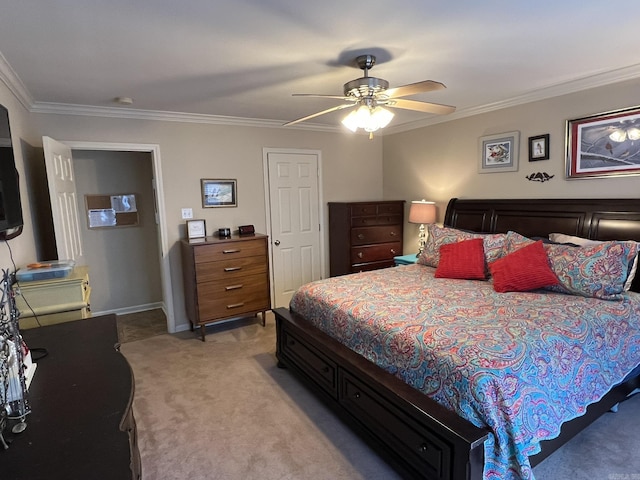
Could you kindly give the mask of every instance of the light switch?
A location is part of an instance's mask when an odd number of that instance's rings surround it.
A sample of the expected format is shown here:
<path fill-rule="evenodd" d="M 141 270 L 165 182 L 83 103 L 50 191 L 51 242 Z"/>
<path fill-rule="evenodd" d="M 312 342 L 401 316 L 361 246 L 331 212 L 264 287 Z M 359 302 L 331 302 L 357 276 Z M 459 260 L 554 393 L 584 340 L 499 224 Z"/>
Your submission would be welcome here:
<path fill-rule="evenodd" d="M 193 212 L 192 208 L 182 208 L 182 219 L 192 219 L 193 217 Z"/>

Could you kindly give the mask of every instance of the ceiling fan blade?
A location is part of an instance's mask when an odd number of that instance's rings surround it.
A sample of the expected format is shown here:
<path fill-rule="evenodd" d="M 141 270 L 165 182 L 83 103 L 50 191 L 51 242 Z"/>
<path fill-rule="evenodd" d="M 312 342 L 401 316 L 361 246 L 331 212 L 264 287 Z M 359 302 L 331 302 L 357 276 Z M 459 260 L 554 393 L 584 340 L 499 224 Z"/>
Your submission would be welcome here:
<path fill-rule="evenodd" d="M 285 123 L 283 126 L 288 126 L 308 120 L 328 113 L 346 108 L 353 107 L 353 104 L 346 105 L 341 105 L 333 107 L 329 109 L 318 112 L 314 114 L 303 117 L 290 122 Z"/>
<path fill-rule="evenodd" d="M 456 107 L 452 106 L 433 103 L 416 101 L 403 99 L 394 99 L 388 102 L 386 106 L 395 108 L 399 108 L 429 113 L 440 114 L 449 114 L 455 111 Z"/>
<path fill-rule="evenodd" d="M 343 95 L 336 95 L 314 94 L 292 94 L 292 96 L 303 96 L 308 97 L 327 98 L 336 99 L 349 100 L 353 100 L 353 98 L 351 97 L 347 97 Z"/>
<path fill-rule="evenodd" d="M 383 93 L 391 98 L 397 98 L 416 94 L 445 89 L 447 87 L 442 83 L 430 80 L 427 80 L 419 82 L 388 89 Z"/>

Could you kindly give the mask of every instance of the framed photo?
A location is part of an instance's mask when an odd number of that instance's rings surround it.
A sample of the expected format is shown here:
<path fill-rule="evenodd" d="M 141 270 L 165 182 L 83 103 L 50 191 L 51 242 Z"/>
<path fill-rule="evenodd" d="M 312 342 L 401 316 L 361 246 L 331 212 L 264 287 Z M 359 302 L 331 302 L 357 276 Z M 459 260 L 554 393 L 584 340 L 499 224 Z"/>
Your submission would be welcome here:
<path fill-rule="evenodd" d="M 545 134 L 543 135 L 529 137 L 529 162 L 541 160 L 549 160 L 549 142 L 550 134 Z"/>
<path fill-rule="evenodd" d="M 480 153 L 478 173 L 491 173 L 517 171 L 518 167 L 519 141 L 519 131 L 514 131 L 501 134 L 480 137 L 479 142 L 479 149 Z"/>
<path fill-rule="evenodd" d="M 189 240 L 194 239 L 204 238 L 206 235 L 206 227 L 205 220 L 197 219 L 192 220 L 187 220 L 186 223 L 187 237 Z"/>
<path fill-rule="evenodd" d="M 237 207 L 236 179 L 201 179 L 202 201 L 203 208 L 218 207 Z"/>
<path fill-rule="evenodd" d="M 628 175 L 640 175 L 640 106 L 590 116 L 567 121 L 566 160 L 566 172 L 567 178 L 572 179 Z"/>

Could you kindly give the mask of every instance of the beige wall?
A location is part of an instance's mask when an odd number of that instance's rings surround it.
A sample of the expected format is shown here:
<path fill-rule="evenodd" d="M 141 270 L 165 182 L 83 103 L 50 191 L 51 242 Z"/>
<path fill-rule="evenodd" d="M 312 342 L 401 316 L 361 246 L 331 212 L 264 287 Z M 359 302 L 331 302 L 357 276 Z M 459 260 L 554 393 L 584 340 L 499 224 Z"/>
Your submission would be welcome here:
<path fill-rule="evenodd" d="M 16 167 L 20 176 L 20 189 L 23 212 L 24 226 L 23 233 L 14 239 L 7 242 L 13 255 L 13 259 L 18 267 L 22 266 L 36 259 L 36 249 L 34 235 L 34 231 L 31 220 L 31 210 L 28 199 L 28 194 L 25 170 L 25 156 L 23 151 L 28 149 L 28 146 L 23 146 L 23 142 L 31 143 L 35 140 L 34 129 L 30 123 L 29 112 L 17 101 L 15 97 L 4 84 L 0 81 L 0 103 L 8 109 Z M 5 242 L 0 242 L 0 268 L 5 269 L 13 269 L 12 260 L 9 251 Z"/>
<path fill-rule="evenodd" d="M 541 198 L 640 197 L 640 176 L 571 180 L 565 180 L 565 126 L 567 120 L 640 104 L 640 79 L 531 103 L 396 134 L 384 136 L 383 159 L 384 195 L 386 199 L 397 198 L 409 200 L 429 199 L 437 202 L 439 222 L 442 222 L 448 199 L 454 197 L 479 198 Z M 478 174 L 478 137 L 515 130 L 520 132 L 519 170 L 515 172 Z M 527 137 L 550 133 L 550 160 L 528 163 Z M 405 252 L 417 251 L 417 225 L 406 224 Z M 544 183 L 528 181 L 525 176 L 539 171 L 554 175 L 553 179 Z"/>
<path fill-rule="evenodd" d="M 377 199 L 382 199 L 382 138 L 376 137 L 372 142 L 365 136 L 290 129 L 228 126 L 147 120 L 121 119 L 66 115 L 33 114 L 31 118 L 38 133 L 63 141 L 159 144 L 160 152 L 169 247 L 169 257 L 175 320 L 177 329 L 187 328 L 182 287 L 182 273 L 177 243 L 184 235 L 184 222 L 181 218 L 181 207 L 192 207 L 195 218 L 205 218 L 208 234 L 221 226 L 236 226 L 244 224 L 254 224 L 258 232 L 266 232 L 263 167 L 263 147 L 321 150 L 322 159 L 323 198 L 326 218 L 326 202 Z M 238 208 L 201 208 L 200 178 L 237 178 Z"/>

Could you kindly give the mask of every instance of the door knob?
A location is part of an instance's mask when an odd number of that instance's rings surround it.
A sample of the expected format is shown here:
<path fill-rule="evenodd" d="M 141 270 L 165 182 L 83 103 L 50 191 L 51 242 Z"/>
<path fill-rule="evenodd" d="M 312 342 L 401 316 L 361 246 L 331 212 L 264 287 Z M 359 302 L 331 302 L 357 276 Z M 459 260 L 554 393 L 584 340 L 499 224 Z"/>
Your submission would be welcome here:
<path fill-rule="evenodd" d="M 275 246 L 279 246 L 280 245 L 280 241 L 279 240 L 275 240 L 275 243 L 274 241 Z"/>

